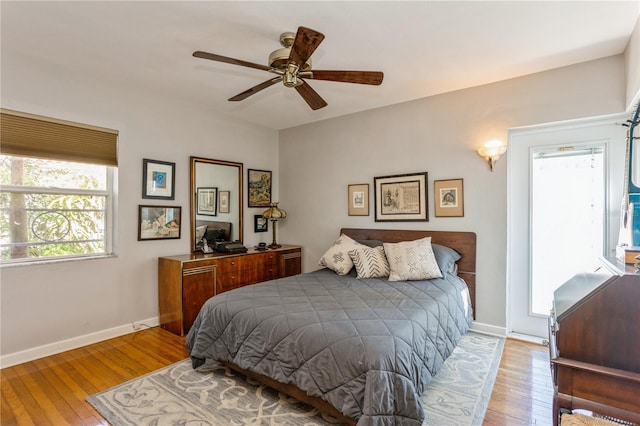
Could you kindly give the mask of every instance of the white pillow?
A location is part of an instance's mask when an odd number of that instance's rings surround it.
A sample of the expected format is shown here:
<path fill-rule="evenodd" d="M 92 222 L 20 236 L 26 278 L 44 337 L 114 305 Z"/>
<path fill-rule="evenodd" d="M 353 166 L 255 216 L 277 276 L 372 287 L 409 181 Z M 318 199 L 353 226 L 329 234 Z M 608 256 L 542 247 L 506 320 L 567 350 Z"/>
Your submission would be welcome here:
<path fill-rule="evenodd" d="M 397 243 L 384 243 L 384 250 L 390 266 L 390 272 L 389 281 L 397 281 L 422 280 L 442 277 L 442 274 L 437 264 L 431 243 L 431 236 L 417 240 Z"/>
<path fill-rule="evenodd" d="M 353 262 L 348 253 L 351 250 L 360 247 L 366 247 L 346 235 L 342 234 L 324 254 L 320 259 L 319 264 L 328 268 L 334 271 L 339 275 L 347 275 L 353 266 Z"/>
<path fill-rule="evenodd" d="M 385 255 L 384 249 L 381 245 L 373 248 L 367 247 L 359 247 L 348 252 L 353 262 L 357 272 L 357 279 L 388 277 L 390 273 L 389 264 Z"/>
<path fill-rule="evenodd" d="M 203 225 L 201 226 L 197 226 L 196 229 L 196 241 L 199 242 L 201 241 L 205 234 L 207 229 L 207 225 Z"/>

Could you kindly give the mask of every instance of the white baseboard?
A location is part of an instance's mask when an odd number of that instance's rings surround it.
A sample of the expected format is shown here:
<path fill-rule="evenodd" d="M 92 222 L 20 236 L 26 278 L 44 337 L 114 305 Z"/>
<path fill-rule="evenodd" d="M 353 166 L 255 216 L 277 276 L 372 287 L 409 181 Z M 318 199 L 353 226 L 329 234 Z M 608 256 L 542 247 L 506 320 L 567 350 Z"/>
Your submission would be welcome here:
<path fill-rule="evenodd" d="M 506 328 L 478 322 L 477 321 L 473 321 L 469 330 L 483 334 L 486 334 L 499 337 L 506 337 L 507 335 Z"/>
<path fill-rule="evenodd" d="M 127 324 L 76 337 L 13 353 L 0 356 L 0 367 L 5 368 L 44 357 L 52 355 L 120 336 L 139 331 L 148 327 L 154 327 L 159 325 L 159 317 L 154 317 L 145 320 Z"/>
<path fill-rule="evenodd" d="M 512 332 L 507 336 L 510 338 L 538 344 L 546 346 L 548 345 L 548 338 L 541 337 L 518 333 Z"/>

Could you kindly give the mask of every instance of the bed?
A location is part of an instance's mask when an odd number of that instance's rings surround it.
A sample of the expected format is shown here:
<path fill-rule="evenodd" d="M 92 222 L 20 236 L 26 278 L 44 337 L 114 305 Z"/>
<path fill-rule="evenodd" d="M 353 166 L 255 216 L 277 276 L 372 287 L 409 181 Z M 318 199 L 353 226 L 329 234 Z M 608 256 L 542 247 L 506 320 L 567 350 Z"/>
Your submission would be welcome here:
<path fill-rule="evenodd" d="M 446 252 L 446 261 L 436 255 L 441 278 L 397 280 L 393 266 L 388 277 L 366 277 L 359 262 L 356 271 L 342 271 L 333 264 L 316 271 L 245 287 L 215 296 L 205 303 L 187 337 L 186 345 L 195 367 L 209 358 L 225 363 L 232 368 L 318 408 L 346 423 L 362 425 L 421 425 L 424 419 L 420 396 L 469 327 L 473 317 L 472 306 L 475 294 L 475 234 L 467 232 L 342 229 L 334 247 L 342 241 L 355 241 L 358 249 L 349 251 L 350 255 L 383 251 L 389 253 L 406 243 L 423 245 L 427 237 L 434 253 Z"/>

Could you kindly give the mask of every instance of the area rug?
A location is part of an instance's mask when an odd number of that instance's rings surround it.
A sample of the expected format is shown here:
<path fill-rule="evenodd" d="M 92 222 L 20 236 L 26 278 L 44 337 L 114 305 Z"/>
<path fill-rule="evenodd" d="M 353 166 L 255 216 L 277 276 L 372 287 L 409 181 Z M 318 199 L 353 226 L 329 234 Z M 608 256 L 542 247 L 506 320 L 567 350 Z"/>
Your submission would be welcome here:
<path fill-rule="evenodd" d="M 337 424 L 335 420 L 311 407 L 234 372 L 215 362 L 208 363 L 195 370 L 191 369 L 191 360 L 187 359 L 88 397 L 87 401 L 113 426 L 136 425 L 212 425 L 219 426 L 261 425 L 304 426 Z M 422 396 L 426 417 L 425 426 L 473 426 L 482 424 L 499 365 L 504 345 L 504 339 L 469 332 L 465 335 Z"/>

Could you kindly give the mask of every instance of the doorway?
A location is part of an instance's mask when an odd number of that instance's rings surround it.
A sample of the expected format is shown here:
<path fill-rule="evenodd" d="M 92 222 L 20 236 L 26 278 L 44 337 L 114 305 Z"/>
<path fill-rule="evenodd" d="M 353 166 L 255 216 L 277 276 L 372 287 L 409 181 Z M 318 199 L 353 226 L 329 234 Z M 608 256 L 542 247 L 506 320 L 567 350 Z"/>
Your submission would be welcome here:
<path fill-rule="evenodd" d="M 612 255 L 617 241 L 620 203 L 622 199 L 625 150 L 625 128 L 615 124 L 623 120 L 623 115 L 600 119 L 582 120 L 566 124 L 541 126 L 511 130 L 509 136 L 508 207 L 507 332 L 547 338 L 547 322 L 554 290 L 575 274 L 587 270 L 599 256 Z"/>

